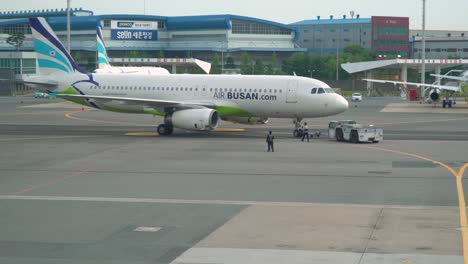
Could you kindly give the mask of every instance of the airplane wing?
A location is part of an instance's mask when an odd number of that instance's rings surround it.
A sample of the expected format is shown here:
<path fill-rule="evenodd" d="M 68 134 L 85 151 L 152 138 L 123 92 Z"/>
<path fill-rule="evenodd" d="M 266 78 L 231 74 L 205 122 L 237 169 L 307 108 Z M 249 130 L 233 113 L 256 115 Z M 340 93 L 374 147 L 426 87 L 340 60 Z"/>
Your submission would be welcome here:
<path fill-rule="evenodd" d="M 184 108 L 206 108 L 204 107 L 211 108 L 217 105 L 207 102 L 188 102 L 165 100 L 139 98 L 124 97 L 112 96 L 87 95 L 62 94 L 56 94 L 56 96 L 61 98 L 68 99 L 78 98 L 85 99 L 93 99 L 97 102 L 120 101 L 130 103 L 142 103 L 153 106 L 159 108 L 169 107 Z"/>
<path fill-rule="evenodd" d="M 443 78 L 449 79 L 453 80 L 462 81 L 468 82 L 468 77 L 462 76 L 464 77 L 458 76 L 449 76 L 443 75 L 431 74 L 431 76 L 433 76 Z"/>
<path fill-rule="evenodd" d="M 427 84 L 408 82 L 392 81 L 388 80 L 370 79 L 362 79 L 369 82 L 384 83 L 391 83 L 395 85 L 398 84 L 406 85 L 410 85 L 419 87 L 424 86 L 422 87 L 427 87 L 450 91 L 459 92 L 461 91 L 461 87 L 459 86 L 438 85 L 431 84 Z"/>

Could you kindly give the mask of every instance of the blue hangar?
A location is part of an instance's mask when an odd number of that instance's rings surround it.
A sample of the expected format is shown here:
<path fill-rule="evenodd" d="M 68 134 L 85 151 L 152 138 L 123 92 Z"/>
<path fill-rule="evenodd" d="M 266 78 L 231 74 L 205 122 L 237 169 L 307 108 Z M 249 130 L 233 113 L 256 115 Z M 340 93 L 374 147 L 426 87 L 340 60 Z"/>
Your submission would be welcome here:
<path fill-rule="evenodd" d="M 307 51 L 298 47 L 299 33 L 295 28 L 284 24 L 255 18 L 228 14 L 218 15 L 188 16 L 180 16 L 172 17 L 149 15 L 124 15 L 120 14 L 100 15 L 94 15 L 92 11 L 75 8 L 71 12 L 71 50 L 77 60 L 89 69 L 96 68 L 96 26 L 102 26 L 103 35 L 110 58 L 155 58 L 159 57 L 176 58 L 184 58 L 191 57 L 210 62 L 217 55 L 226 68 L 239 68 L 242 62 L 242 53 L 247 52 L 251 60 L 261 59 L 267 63 L 275 52 L 279 63 L 294 52 Z M 40 16 L 45 17 L 60 39 L 66 44 L 66 9 L 57 10 L 39 10 L 4 12 L 0 12 L 0 59 L 0 69 L 16 50 L 5 41 L 9 34 L 19 31 L 26 33 L 26 38 L 19 51 L 33 51 L 28 18 Z M 24 52 L 21 59 L 27 60 L 16 64 L 25 64 L 30 66 L 30 70 L 17 69 L 23 73 L 33 73 L 30 57 Z"/>

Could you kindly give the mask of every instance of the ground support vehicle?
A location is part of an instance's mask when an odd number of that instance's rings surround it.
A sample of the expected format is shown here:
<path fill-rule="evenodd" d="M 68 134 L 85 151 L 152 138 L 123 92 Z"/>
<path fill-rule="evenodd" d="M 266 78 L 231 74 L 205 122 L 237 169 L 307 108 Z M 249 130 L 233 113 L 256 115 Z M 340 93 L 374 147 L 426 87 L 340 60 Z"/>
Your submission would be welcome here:
<path fill-rule="evenodd" d="M 335 139 L 338 141 L 346 141 L 354 143 L 365 142 L 377 143 L 383 139 L 383 128 L 377 128 L 371 125 L 365 126 L 358 124 L 353 120 L 344 120 L 342 121 L 331 121 L 329 124 L 329 131 L 328 131 L 330 139 Z"/>

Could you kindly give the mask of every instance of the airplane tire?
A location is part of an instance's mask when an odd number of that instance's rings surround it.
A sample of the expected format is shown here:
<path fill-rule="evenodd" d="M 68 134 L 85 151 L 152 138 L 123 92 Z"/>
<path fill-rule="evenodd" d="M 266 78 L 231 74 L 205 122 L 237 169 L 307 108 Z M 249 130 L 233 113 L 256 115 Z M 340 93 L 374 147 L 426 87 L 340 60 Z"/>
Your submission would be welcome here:
<path fill-rule="evenodd" d="M 448 108 L 452 108 L 452 100 L 449 100 L 448 103 Z"/>
<path fill-rule="evenodd" d="M 166 129 L 164 124 L 160 124 L 157 128 L 157 131 L 159 135 L 166 135 Z"/>
<path fill-rule="evenodd" d="M 446 108 L 446 100 L 443 100 L 442 103 L 442 107 L 445 108 Z"/>

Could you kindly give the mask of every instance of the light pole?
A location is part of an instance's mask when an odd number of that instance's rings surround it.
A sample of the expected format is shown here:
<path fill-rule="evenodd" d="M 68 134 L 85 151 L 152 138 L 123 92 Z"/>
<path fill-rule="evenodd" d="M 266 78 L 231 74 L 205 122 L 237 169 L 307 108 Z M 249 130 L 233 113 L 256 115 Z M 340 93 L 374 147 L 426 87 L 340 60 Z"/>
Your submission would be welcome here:
<path fill-rule="evenodd" d="M 421 75 L 421 83 L 425 84 L 425 64 L 426 54 L 425 31 L 425 20 L 426 4 L 426 0 L 423 0 L 423 4 L 422 23 L 422 56 Z M 425 87 L 423 86 L 421 86 L 421 98 L 425 97 L 424 96 L 425 91 Z"/>
<path fill-rule="evenodd" d="M 67 0 L 67 47 L 69 54 L 70 52 L 70 27 L 71 29 L 70 22 L 70 4 L 71 0 Z"/>

